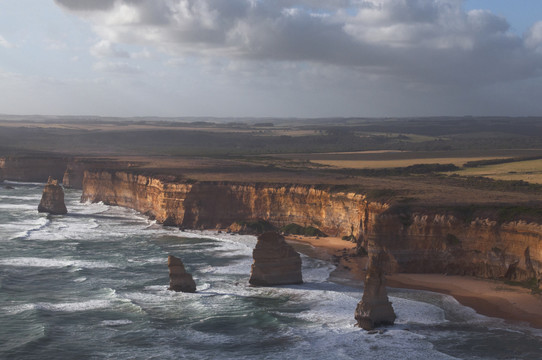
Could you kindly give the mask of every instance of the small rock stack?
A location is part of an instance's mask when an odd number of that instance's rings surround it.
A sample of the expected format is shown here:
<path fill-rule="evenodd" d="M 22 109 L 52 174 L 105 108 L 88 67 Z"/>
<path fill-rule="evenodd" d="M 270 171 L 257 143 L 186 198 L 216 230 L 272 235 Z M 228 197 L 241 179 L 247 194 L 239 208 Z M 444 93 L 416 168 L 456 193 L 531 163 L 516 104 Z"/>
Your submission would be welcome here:
<path fill-rule="evenodd" d="M 42 212 L 49 213 L 55 215 L 63 215 L 67 213 L 67 209 L 64 202 L 64 193 L 62 187 L 58 183 L 58 181 L 49 177 L 48 181 L 43 191 L 42 196 L 40 203 L 38 207 L 38 212 Z"/>
<path fill-rule="evenodd" d="M 283 237 L 276 232 L 271 231 L 260 235 L 253 251 L 253 262 L 249 284 L 257 286 L 267 286 L 293 284 L 302 284 L 301 260 L 300 256 L 291 246 L 287 244 Z"/>
<path fill-rule="evenodd" d="M 178 292 L 183 292 L 196 293 L 196 285 L 191 274 L 187 273 L 185 269 L 184 265 L 180 259 L 174 256 L 170 255 L 168 257 L 168 263 L 170 282 L 170 286 L 168 290 L 172 290 Z"/>
<path fill-rule="evenodd" d="M 363 295 L 361 300 L 358 304 L 355 311 L 355 317 L 358 326 L 366 330 L 371 330 L 380 325 L 392 325 L 396 318 L 392 305 L 388 298 L 385 283 L 385 277 L 383 269 L 388 256 L 382 251 L 371 257 L 369 267 L 366 275 Z"/>

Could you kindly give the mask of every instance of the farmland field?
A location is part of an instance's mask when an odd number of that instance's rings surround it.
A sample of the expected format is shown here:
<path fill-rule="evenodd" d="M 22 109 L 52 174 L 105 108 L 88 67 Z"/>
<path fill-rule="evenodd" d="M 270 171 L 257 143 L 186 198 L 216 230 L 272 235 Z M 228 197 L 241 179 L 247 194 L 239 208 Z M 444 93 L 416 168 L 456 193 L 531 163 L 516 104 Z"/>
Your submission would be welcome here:
<path fill-rule="evenodd" d="M 406 159 L 384 160 L 311 160 L 312 163 L 342 168 L 365 169 L 372 168 L 376 169 L 381 168 L 386 168 L 405 167 L 417 164 L 453 164 L 459 167 L 461 167 L 465 162 L 489 159 L 493 159 L 496 157 L 474 157 L 470 158 L 466 157 L 451 157 L 447 158 L 418 158 Z"/>
<path fill-rule="evenodd" d="M 489 165 L 472 168 L 468 168 L 453 172 L 451 173 L 463 176 L 479 176 L 486 177 L 497 180 L 521 180 L 532 183 L 542 184 L 542 159 L 536 160 L 520 161 L 501 164 Z"/>

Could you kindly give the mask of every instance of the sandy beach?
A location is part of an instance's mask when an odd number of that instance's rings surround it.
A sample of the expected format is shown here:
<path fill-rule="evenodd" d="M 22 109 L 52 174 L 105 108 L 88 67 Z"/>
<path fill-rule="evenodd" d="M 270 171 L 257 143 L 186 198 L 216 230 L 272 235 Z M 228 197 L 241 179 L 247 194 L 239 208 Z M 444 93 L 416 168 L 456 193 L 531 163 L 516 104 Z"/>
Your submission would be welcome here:
<path fill-rule="evenodd" d="M 524 322 L 535 328 L 542 329 L 542 295 L 532 295 L 530 290 L 517 286 L 506 285 L 503 281 L 482 279 L 464 276 L 448 276 L 441 274 L 405 274 L 394 274 L 387 277 L 387 285 L 390 287 L 431 291 L 451 295 L 463 305 L 470 307 L 480 314 L 487 316 L 501 318 L 511 322 Z M 286 237 L 289 243 L 309 245 L 315 249 L 309 255 L 337 263 L 340 270 L 347 270 L 352 280 L 362 282 L 365 275 L 364 270 L 367 263 L 367 257 L 352 256 L 356 244 L 338 238 L 328 237 L 322 238 L 295 236 Z"/>

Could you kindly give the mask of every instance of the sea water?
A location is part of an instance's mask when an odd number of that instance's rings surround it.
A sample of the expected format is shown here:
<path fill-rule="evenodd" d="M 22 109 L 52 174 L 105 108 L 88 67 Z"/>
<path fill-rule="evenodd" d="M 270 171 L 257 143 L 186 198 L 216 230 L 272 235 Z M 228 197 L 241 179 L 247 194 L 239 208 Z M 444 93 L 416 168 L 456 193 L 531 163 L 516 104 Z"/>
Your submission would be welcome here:
<path fill-rule="evenodd" d="M 334 265 L 302 255 L 304 285 L 251 288 L 248 283 L 255 237 L 207 232 L 187 232 L 161 226 L 132 210 L 100 204 L 80 203 L 80 191 L 66 191 L 67 216 L 52 216 L 36 212 L 44 184 L 10 183 L 11 190 L 0 183 L 0 359 L 386 359 L 542 359 L 542 337 L 539 331 L 520 324 L 510 324 L 498 319 L 484 317 L 461 305 L 449 296 L 427 292 L 390 289 L 389 293 L 397 316 L 396 324 L 385 328 L 383 333 L 370 334 L 355 327 L 354 310 L 362 295 L 361 286 L 346 286 L 332 276 Z M 168 253 L 180 257 L 197 282 L 197 294 L 177 293 L 166 290 L 169 283 L 167 261 Z"/>

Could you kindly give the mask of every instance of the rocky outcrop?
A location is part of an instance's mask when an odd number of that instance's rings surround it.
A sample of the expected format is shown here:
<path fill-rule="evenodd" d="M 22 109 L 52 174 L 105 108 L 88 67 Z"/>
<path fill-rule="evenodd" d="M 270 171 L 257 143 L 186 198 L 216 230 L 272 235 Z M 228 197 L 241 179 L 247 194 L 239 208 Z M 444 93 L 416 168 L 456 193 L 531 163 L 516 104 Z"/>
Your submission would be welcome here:
<path fill-rule="evenodd" d="M 249 281 L 250 285 L 261 286 L 267 286 L 293 284 L 302 284 L 301 260 L 300 256 L 290 245 L 285 242 L 284 238 L 275 232 L 266 232 L 258 237 L 257 243 L 253 251 L 253 257 L 254 261 L 251 270 L 251 275 Z"/>
<path fill-rule="evenodd" d="M 196 293 L 196 284 L 191 274 L 187 273 L 185 269 L 184 265 L 180 259 L 174 256 L 170 255 L 168 257 L 168 264 L 170 283 L 168 290 L 172 290 L 178 292 L 183 292 Z"/>
<path fill-rule="evenodd" d="M 366 330 L 371 330 L 381 325 L 392 325 L 396 318 L 392 305 L 388 298 L 385 283 L 385 276 L 384 271 L 387 255 L 382 250 L 376 254 L 371 256 L 369 265 L 365 280 L 364 290 L 362 299 L 358 304 L 355 311 L 355 318 L 358 326 Z"/>
<path fill-rule="evenodd" d="M 58 181 L 50 177 L 49 178 L 47 184 L 45 185 L 40 203 L 38 207 L 38 212 L 42 212 L 49 213 L 55 215 L 62 215 L 67 213 L 67 209 L 64 202 L 64 193 L 62 187 L 58 183 Z"/>

